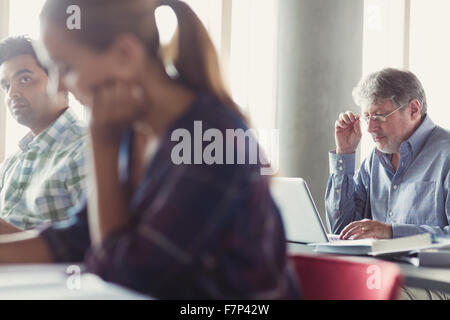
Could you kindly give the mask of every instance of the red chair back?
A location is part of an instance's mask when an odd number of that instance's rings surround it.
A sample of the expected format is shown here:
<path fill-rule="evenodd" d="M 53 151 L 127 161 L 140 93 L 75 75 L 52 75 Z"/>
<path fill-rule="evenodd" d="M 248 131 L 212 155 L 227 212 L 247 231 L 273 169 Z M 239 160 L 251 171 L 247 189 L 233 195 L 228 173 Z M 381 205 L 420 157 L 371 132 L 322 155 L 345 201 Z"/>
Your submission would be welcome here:
<path fill-rule="evenodd" d="M 310 300 L 392 300 L 396 299 L 403 281 L 400 268 L 392 263 L 374 260 L 374 263 L 364 263 L 348 261 L 335 256 L 303 255 L 296 254 L 290 256 L 290 260 L 294 265 L 301 287 L 303 298 Z"/>

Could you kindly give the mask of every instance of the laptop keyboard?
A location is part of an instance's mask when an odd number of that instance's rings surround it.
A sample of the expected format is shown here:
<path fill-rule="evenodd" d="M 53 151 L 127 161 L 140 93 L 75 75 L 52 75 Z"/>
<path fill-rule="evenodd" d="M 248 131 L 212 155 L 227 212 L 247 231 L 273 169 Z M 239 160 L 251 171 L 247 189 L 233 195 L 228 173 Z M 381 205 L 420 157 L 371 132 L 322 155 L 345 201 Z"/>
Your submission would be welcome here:
<path fill-rule="evenodd" d="M 327 234 L 327 235 L 329 242 L 334 242 L 339 240 L 339 235 L 333 234 Z"/>

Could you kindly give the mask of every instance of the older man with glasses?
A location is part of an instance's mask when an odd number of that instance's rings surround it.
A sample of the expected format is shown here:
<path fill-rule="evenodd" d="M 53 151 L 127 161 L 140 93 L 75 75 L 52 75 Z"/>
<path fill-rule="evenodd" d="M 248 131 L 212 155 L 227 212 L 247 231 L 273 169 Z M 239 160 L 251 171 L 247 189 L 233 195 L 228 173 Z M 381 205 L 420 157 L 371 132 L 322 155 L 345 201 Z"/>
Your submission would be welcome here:
<path fill-rule="evenodd" d="M 376 72 L 361 80 L 353 92 L 354 101 L 361 107 L 361 115 L 350 112 L 342 113 L 335 124 L 336 150 L 329 153 L 331 173 L 326 192 L 326 209 L 333 233 L 340 234 L 340 239 L 353 239 L 372 238 L 387 239 L 408 236 L 427 232 L 437 235 L 449 235 L 450 207 L 450 132 L 434 124 L 427 114 L 427 104 L 423 87 L 415 75 L 409 72 L 389 68 Z M 361 140 L 361 117 L 367 125 L 367 130 L 377 147 L 363 162 L 355 175 L 355 152 Z"/>

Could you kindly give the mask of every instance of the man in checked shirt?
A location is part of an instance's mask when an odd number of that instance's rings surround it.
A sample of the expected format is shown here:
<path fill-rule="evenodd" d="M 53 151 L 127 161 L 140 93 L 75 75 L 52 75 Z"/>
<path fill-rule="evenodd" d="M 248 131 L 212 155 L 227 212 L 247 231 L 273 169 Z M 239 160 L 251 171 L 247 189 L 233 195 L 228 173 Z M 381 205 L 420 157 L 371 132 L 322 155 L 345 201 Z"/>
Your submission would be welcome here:
<path fill-rule="evenodd" d="M 30 39 L 21 36 L 8 38 L 0 42 L 0 86 L 5 98 L 5 104 L 17 122 L 29 128 L 30 132 L 19 142 L 19 149 L 0 165 L 0 234 L 10 233 L 32 229 L 44 222 L 60 221 L 67 218 L 68 209 L 77 205 L 82 195 L 85 175 L 84 142 L 84 131 L 74 114 L 67 105 L 67 90 L 62 87 L 57 88 L 61 96 L 57 99 L 50 99 L 47 93 L 47 86 L 49 82 L 48 71 L 38 61 Z"/>

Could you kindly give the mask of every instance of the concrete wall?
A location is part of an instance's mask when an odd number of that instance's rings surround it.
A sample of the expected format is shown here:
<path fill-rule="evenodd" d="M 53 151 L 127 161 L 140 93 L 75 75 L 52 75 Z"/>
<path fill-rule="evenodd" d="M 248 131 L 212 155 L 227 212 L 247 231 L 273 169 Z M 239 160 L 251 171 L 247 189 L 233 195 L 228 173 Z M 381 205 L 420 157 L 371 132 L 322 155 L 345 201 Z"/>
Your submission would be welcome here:
<path fill-rule="evenodd" d="M 280 130 L 280 176 L 302 177 L 306 179 L 320 212 L 324 217 L 324 195 L 329 172 L 328 151 L 334 149 L 334 123 L 339 113 L 348 109 L 352 104 L 351 90 L 362 75 L 362 54 L 364 1 L 353 0 L 282 0 L 279 3 L 279 24 L 277 102 L 277 126 Z"/>

